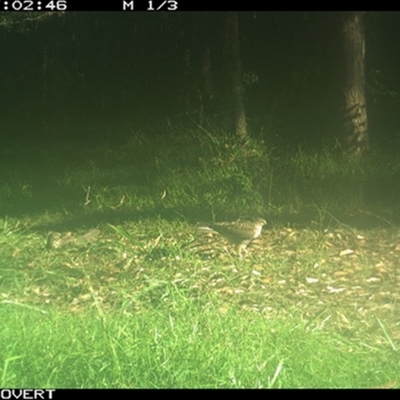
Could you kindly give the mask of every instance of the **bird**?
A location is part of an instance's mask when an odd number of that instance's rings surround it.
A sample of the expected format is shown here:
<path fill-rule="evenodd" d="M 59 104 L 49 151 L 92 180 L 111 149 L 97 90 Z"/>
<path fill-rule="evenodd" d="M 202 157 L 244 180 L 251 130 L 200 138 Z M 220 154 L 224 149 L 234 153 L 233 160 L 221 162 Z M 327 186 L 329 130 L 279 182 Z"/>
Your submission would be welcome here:
<path fill-rule="evenodd" d="M 261 218 L 256 218 L 252 220 L 239 220 L 231 222 L 201 223 L 198 224 L 198 229 L 203 232 L 216 232 L 222 236 L 231 244 L 235 246 L 238 253 L 241 257 L 241 251 L 245 249 L 250 242 L 261 235 L 263 226 L 267 223 L 265 219 Z"/>
<path fill-rule="evenodd" d="M 92 229 L 81 235 L 75 235 L 71 232 L 62 233 L 58 232 L 50 232 L 47 238 L 46 249 L 59 249 L 66 246 L 77 245 L 83 245 L 90 242 L 94 241 L 99 234 L 100 234 L 100 230 L 96 229 Z"/>
<path fill-rule="evenodd" d="M 47 242 L 46 247 L 48 249 L 58 249 L 66 245 L 75 244 L 76 240 L 74 237 L 72 232 L 61 233 L 59 232 L 50 232 L 47 238 Z"/>

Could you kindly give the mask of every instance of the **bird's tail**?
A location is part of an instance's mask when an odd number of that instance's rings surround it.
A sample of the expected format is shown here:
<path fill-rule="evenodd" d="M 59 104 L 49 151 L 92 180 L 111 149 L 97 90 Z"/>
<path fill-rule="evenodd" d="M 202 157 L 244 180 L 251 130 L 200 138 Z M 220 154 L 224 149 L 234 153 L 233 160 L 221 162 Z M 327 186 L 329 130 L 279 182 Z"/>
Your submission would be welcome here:
<path fill-rule="evenodd" d="M 216 232 L 210 227 L 210 223 L 204 222 L 200 222 L 196 224 L 198 230 L 205 233 L 211 233 Z"/>

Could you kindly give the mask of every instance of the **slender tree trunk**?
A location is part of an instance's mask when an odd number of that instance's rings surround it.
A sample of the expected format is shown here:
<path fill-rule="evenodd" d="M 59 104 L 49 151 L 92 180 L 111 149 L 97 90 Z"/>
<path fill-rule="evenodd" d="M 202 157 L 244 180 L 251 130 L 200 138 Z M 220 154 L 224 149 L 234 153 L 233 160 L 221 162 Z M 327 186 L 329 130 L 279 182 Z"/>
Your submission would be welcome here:
<path fill-rule="evenodd" d="M 194 115 L 194 113 L 201 119 L 207 115 L 214 96 L 210 38 L 209 28 L 210 24 L 210 14 L 207 12 L 192 17 L 192 32 L 186 33 L 187 46 L 184 60 L 185 92 L 186 113 Z"/>
<path fill-rule="evenodd" d="M 366 152 L 369 146 L 369 142 L 367 112 L 365 86 L 365 34 L 362 13 L 358 12 L 348 12 L 343 15 L 342 27 L 345 70 L 344 81 L 345 122 L 345 140 L 348 151 L 353 154 L 360 155 Z"/>
<path fill-rule="evenodd" d="M 212 79 L 212 66 L 211 57 L 209 25 L 210 25 L 210 17 L 209 13 L 205 13 L 204 24 L 202 34 L 202 40 L 203 44 L 201 60 L 202 89 L 208 99 L 212 99 L 214 91 Z"/>
<path fill-rule="evenodd" d="M 239 36 L 238 15 L 234 12 L 228 12 L 226 19 L 226 51 L 228 74 L 230 81 L 230 86 L 232 98 L 235 126 L 235 132 L 240 138 L 245 139 L 248 137 L 246 117 L 243 96 L 243 84 L 241 66 L 241 61 L 239 41 Z"/>
<path fill-rule="evenodd" d="M 209 13 L 204 13 L 202 26 L 201 29 L 201 58 L 200 62 L 201 70 L 200 72 L 201 76 L 201 81 L 199 89 L 199 98 L 201 106 L 200 111 L 200 118 L 202 118 L 203 114 L 207 114 L 207 111 L 214 96 L 214 92 L 212 74 L 212 64 L 211 57 L 210 38 L 209 29 L 210 21 L 210 17 Z"/>
<path fill-rule="evenodd" d="M 212 79 L 211 56 L 210 47 L 208 41 L 204 45 L 202 54 L 201 59 L 201 79 L 202 77 L 200 93 L 201 99 L 201 111 L 200 116 L 203 116 L 204 109 L 209 104 L 213 97 L 213 92 L 214 92 L 213 88 Z"/>

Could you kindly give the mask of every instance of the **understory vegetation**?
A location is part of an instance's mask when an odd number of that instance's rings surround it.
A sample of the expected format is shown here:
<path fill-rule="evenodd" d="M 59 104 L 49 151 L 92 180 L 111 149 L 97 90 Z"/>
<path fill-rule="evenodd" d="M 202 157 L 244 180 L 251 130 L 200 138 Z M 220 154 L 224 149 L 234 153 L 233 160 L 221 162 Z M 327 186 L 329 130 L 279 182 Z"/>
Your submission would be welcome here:
<path fill-rule="evenodd" d="M 280 152 L 255 136 L 245 143 L 217 129 L 201 127 L 185 128 L 170 127 L 151 132 L 139 130 L 117 140 L 85 142 L 84 133 L 46 145 L 27 141 L 23 148 L 16 144 L 1 148 L 2 170 L 0 178 L 0 313 L 1 325 L 0 367 L 1 387 L 233 387 L 399 387 L 399 282 L 400 163 L 397 157 L 377 152 L 355 159 L 338 151 L 309 151 L 299 148 Z M 261 215 L 268 223 L 261 236 L 248 246 L 245 256 L 240 258 L 222 237 L 199 233 L 195 224 L 201 220 L 225 221 Z"/>

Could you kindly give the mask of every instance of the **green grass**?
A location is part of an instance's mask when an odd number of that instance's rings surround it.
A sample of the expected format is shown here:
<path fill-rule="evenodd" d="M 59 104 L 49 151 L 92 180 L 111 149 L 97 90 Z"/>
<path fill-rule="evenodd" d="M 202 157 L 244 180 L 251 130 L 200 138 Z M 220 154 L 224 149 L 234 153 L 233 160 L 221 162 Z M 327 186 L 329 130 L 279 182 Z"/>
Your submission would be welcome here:
<path fill-rule="evenodd" d="M 2 376 L 1 387 L 118 388 L 220 388 L 343 387 L 371 387 L 386 383 L 396 378 L 399 365 L 397 355 L 386 346 L 363 346 L 361 342 L 353 342 L 331 332 L 311 329 L 298 321 L 298 317 L 294 314 L 291 319 L 273 315 L 231 310 L 227 312 L 222 303 L 216 303 L 211 297 L 201 306 L 187 297 L 185 293 L 170 284 L 171 298 L 169 302 L 142 313 L 126 316 L 122 310 L 100 316 L 95 312 L 83 315 L 65 314 L 36 308 L 4 303 L 0 305 L 1 321 L 8 321 L 2 328 L 1 342 Z"/>
<path fill-rule="evenodd" d="M 1 326 L 0 369 L 3 387 L 366 387 L 399 385 L 399 298 L 398 239 L 400 162 L 374 153 L 362 160 L 331 152 L 308 153 L 301 150 L 285 154 L 269 149 L 263 141 L 255 139 L 243 144 L 223 132 L 198 128 L 190 130 L 168 130 L 150 136 L 140 132 L 121 144 L 61 144 L 31 149 L 27 159 L 24 149 L 0 149 L 4 166 L 0 181 L 0 314 Z M 265 217 L 269 222 L 261 237 L 251 244 L 244 259 L 237 257 L 221 238 L 199 234 L 194 223 L 207 219 L 222 220 L 255 215 Z M 50 231 L 71 240 L 58 248 L 46 245 Z M 84 240 L 85 234 L 95 227 L 100 233 L 94 240 Z"/>

